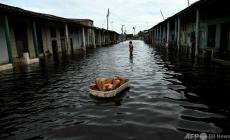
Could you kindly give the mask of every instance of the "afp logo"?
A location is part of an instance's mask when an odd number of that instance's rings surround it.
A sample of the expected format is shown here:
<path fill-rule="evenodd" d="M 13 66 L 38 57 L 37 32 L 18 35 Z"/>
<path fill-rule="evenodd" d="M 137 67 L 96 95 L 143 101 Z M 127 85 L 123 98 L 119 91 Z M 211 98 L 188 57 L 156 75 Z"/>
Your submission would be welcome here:
<path fill-rule="evenodd" d="M 184 139 L 187 140 L 207 140 L 208 136 L 206 133 L 202 133 L 200 134 L 187 134 Z"/>

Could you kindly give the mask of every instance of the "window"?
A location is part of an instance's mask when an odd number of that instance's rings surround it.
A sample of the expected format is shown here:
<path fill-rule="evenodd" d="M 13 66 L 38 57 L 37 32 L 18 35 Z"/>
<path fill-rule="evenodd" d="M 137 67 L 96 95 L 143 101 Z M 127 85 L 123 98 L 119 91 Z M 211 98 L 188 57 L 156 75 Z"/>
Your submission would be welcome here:
<path fill-rule="evenodd" d="M 60 28 L 60 36 L 63 37 L 65 36 L 65 32 L 64 28 Z"/>
<path fill-rule="evenodd" d="M 56 29 L 52 27 L 50 28 L 51 36 L 52 37 L 56 37 Z"/>

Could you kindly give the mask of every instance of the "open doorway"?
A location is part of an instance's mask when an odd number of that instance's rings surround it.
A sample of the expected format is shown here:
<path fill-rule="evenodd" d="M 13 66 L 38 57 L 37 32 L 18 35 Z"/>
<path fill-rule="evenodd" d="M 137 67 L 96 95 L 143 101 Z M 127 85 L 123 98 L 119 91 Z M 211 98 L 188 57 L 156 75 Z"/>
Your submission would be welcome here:
<path fill-rule="evenodd" d="M 58 48 L 57 41 L 55 40 L 52 41 L 52 46 L 53 56 L 56 57 L 58 56 Z"/>
<path fill-rule="evenodd" d="M 216 25 L 210 25 L 212 26 L 208 26 L 208 42 L 207 43 L 208 47 L 213 48 L 215 48 L 215 44 L 216 34 Z"/>
<path fill-rule="evenodd" d="M 229 23 L 225 23 L 221 24 L 221 32 L 220 47 L 219 51 L 220 53 L 220 58 L 226 58 L 228 55 L 228 51 L 229 37 Z"/>
<path fill-rule="evenodd" d="M 23 57 L 23 53 L 28 52 L 29 52 L 28 49 L 27 35 L 27 31 L 26 26 L 25 24 L 20 22 L 16 22 L 13 26 L 14 26 L 14 30 L 16 45 L 17 50 L 18 54 L 19 59 L 20 58 Z"/>
<path fill-rule="evenodd" d="M 43 44 L 42 41 L 43 43 L 42 38 L 41 27 L 42 26 L 38 24 L 36 27 L 37 34 L 38 44 L 38 48 L 39 54 L 42 54 L 44 50 L 43 48 Z"/>
<path fill-rule="evenodd" d="M 74 51 L 73 44 L 73 40 L 74 39 L 70 38 L 70 42 L 71 52 L 73 55 Z"/>

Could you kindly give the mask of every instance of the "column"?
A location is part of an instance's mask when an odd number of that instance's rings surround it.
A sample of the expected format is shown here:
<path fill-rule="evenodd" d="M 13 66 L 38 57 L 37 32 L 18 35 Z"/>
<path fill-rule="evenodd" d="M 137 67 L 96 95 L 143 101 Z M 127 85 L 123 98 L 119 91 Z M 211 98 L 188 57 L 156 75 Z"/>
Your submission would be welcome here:
<path fill-rule="evenodd" d="M 159 32 L 158 25 L 156 28 L 156 35 L 157 33 L 156 42 L 158 46 L 158 44 Z"/>
<path fill-rule="evenodd" d="M 99 44 L 101 47 L 102 42 L 101 41 L 101 33 L 100 29 L 98 30 L 99 34 Z"/>
<path fill-rule="evenodd" d="M 105 39 L 105 31 L 103 29 L 103 45 L 105 45 L 106 44 Z"/>
<path fill-rule="evenodd" d="M 85 31 L 83 27 L 82 28 L 82 44 L 83 46 L 82 47 L 83 51 L 86 51 L 85 36 Z"/>
<path fill-rule="evenodd" d="M 4 30 L 6 39 L 8 53 L 9 61 L 9 63 L 13 63 L 12 52 L 10 39 L 10 35 L 9 26 L 8 18 L 5 14 L 3 17 Z"/>
<path fill-rule="evenodd" d="M 160 25 L 160 34 L 159 43 L 163 42 L 162 41 L 162 27 Z"/>
<path fill-rule="evenodd" d="M 37 22 L 33 21 L 33 29 L 32 27 L 33 31 L 33 36 L 35 51 L 36 57 L 39 57 L 39 53 L 38 42 L 37 34 L 36 23 Z"/>
<path fill-rule="evenodd" d="M 197 9 L 196 12 L 196 33 L 195 46 L 195 56 L 199 55 L 198 54 L 198 47 L 199 43 L 198 45 L 199 41 L 199 24 L 200 20 L 199 13 L 199 9 Z"/>
<path fill-rule="evenodd" d="M 170 30 L 170 22 L 168 20 L 167 25 L 167 35 L 166 39 L 167 37 L 166 42 L 169 43 Z"/>
<path fill-rule="evenodd" d="M 154 38 L 153 40 L 154 35 L 153 28 L 151 31 L 151 44 L 153 44 L 153 42 Z"/>
<path fill-rule="evenodd" d="M 96 36 L 95 29 L 92 29 L 92 33 L 93 43 L 93 47 L 96 48 Z"/>
<path fill-rule="evenodd" d="M 70 48 L 69 43 L 70 45 L 69 40 L 70 40 L 69 37 L 69 33 L 68 26 L 69 25 L 65 24 L 65 49 L 68 55 L 70 50 L 68 49 Z"/>
<path fill-rule="evenodd" d="M 180 22 L 180 18 L 179 16 L 177 20 L 178 20 L 177 24 L 178 26 L 177 30 L 178 28 L 177 37 L 177 41 L 178 51 L 180 48 L 180 26 L 181 20 Z"/>
<path fill-rule="evenodd" d="M 175 34 L 174 41 L 174 46 L 176 44 L 177 38 L 177 18 L 175 18 L 175 31 L 174 29 Z"/>

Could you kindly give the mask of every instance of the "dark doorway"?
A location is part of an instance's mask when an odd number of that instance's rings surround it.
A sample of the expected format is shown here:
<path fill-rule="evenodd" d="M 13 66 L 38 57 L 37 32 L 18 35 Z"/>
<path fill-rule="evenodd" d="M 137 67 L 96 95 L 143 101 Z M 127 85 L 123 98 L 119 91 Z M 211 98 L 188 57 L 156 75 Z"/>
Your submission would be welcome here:
<path fill-rule="evenodd" d="M 65 39 L 63 37 L 61 40 L 61 45 L 62 53 L 65 54 L 66 53 L 65 44 Z"/>
<path fill-rule="evenodd" d="M 23 57 L 23 53 L 25 52 L 29 52 L 28 49 L 27 36 L 27 32 L 26 25 L 24 23 L 16 22 L 14 25 L 14 30 L 16 45 L 17 51 L 18 53 L 18 57 Z"/>
<path fill-rule="evenodd" d="M 37 30 L 36 28 L 37 32 L 38 46 L 39 54 L 42 54 L 44 50 L 43 48 L 42 37 L 41 29 L 41 25 L 37 25 Z"/>
<path fill-rule="evenodd" d="M 52 42 L 52 47 L 53 55 L 55 58 L 58 57 L 58 47 L 57 42 L 58 41 L 54 40 Z"/>
<path fill-rule="evenodd" d="M 225 23 L 221 25 L 221 34 L 220 47 L 220 51 L 219 49 L 220 53 L 220 58 L 226 58 L 228 56 L 228 52 L 227 48 L 228 50 L 229 36 L 229 23 Z"/>
<path fill-rule="evenodd" d="M 73 44 L 73 40 L 74 39 L 70 38 L 70 42 L 71 52 L 73 55 L 74 51 Z"/>
<path fill-rule="evenodd" d="M 65 39 L 65 29 L 64 28 L 60 28 L 60 32 L 61 44 L 62 53 L 65 54 L 66 53 L 65 42 L 66 44 Z"/>
<path fill-rule="evenodd" d="M 216 33 L 216 25 L 210 25 L 212 26 L 208 26 L 208 43 L 207 41 L 208 47 L 213 48 L 215 47 L 215 43 Z"/>

